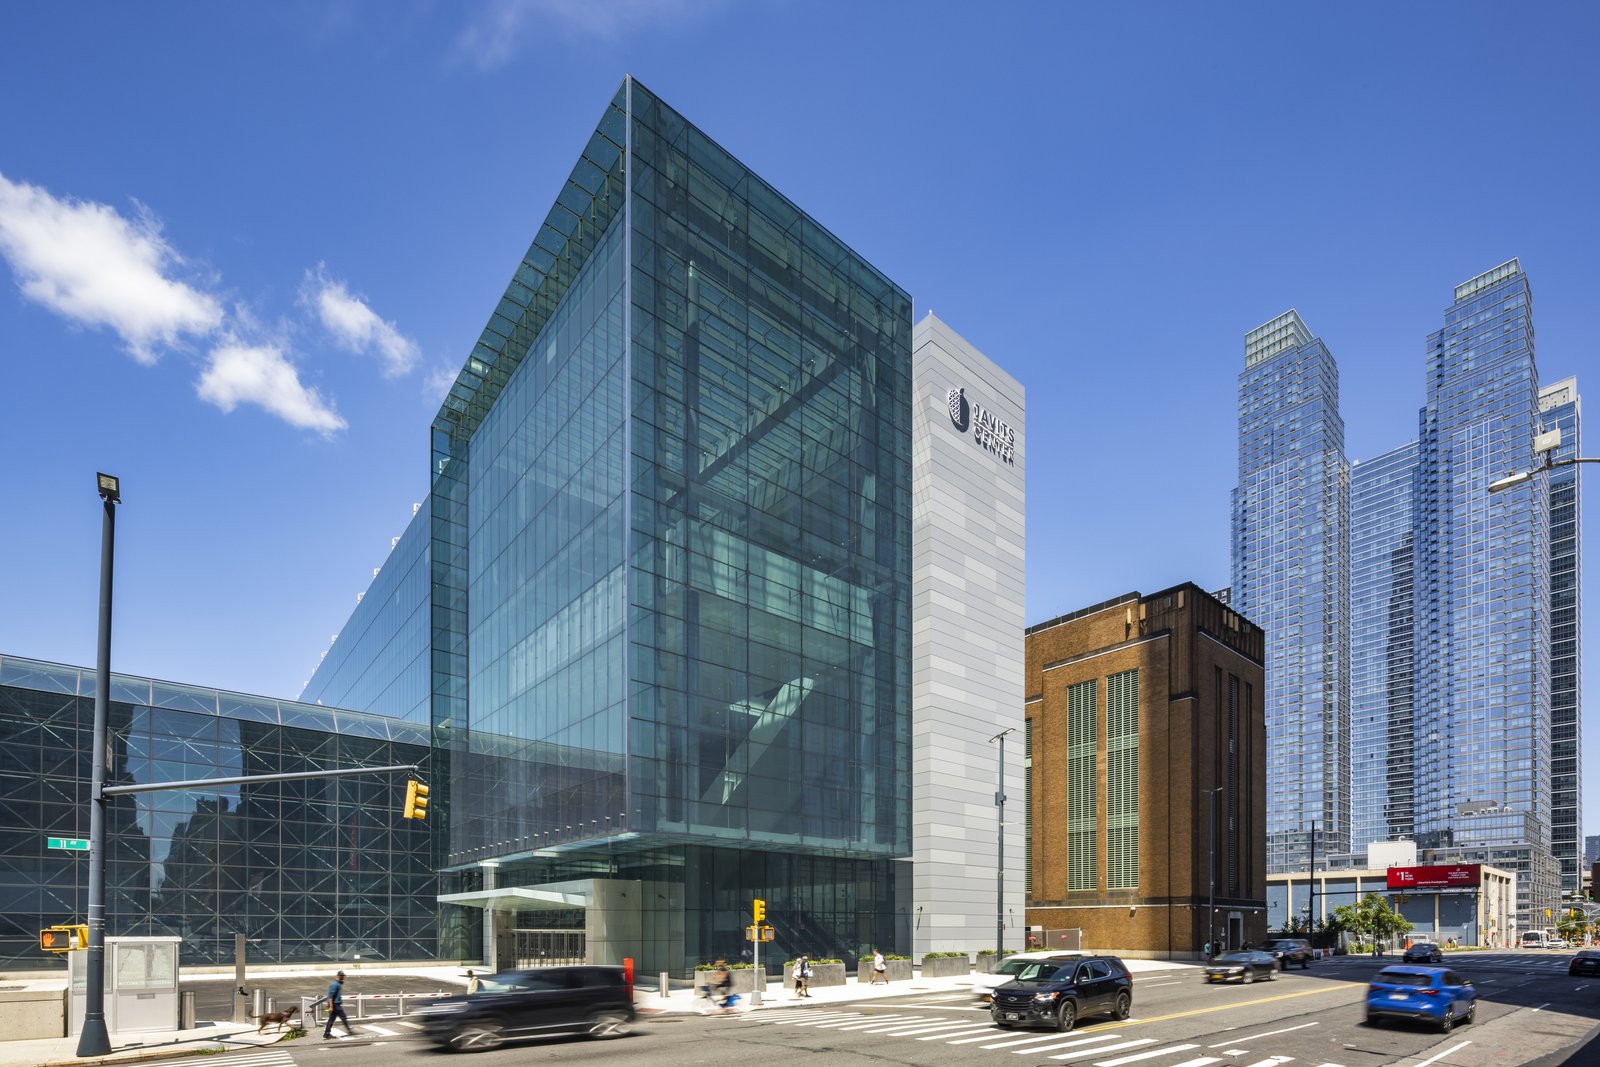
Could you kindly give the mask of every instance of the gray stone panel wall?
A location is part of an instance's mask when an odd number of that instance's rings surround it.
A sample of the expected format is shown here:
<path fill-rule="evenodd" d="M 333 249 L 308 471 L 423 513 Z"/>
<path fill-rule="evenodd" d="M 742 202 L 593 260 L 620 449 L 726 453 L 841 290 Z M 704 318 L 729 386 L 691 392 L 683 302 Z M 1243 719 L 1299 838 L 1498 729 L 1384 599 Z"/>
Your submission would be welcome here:
<path fill-rule="evenodd" d="M 1005 915 L 1007 948 L 1024 943 L 1023 852 L 1025 468 L 1025 394 L 1020 384 L 930 313 L 915 326 L 913 337 L 913 846 L 912 953 L 976 949 L 994 944 L 996 927 L 997 783 L 998 744 L 988 739 L 1008 727 L 1017 731 L 1006 738 Z"/>

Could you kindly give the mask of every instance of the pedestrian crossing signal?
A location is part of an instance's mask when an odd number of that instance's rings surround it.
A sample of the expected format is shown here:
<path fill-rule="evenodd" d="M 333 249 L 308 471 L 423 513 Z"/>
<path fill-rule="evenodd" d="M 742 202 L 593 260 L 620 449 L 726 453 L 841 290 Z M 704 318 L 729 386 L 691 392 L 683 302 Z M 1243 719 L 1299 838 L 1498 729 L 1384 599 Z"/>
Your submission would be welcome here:
<path fill-rule="evenodd" d="M 404 818 L 409 819 L 423 820 L 426 818 L 430 788 L 418 780 L 408 780 L 404 812 Z"/>
<path fill-rule="evenodd" d="M 86 948 L 88 943 L 88 925 L 58 925 L 41 930 L 39 936 L 39 946 L 42 951 L 53 952 L 64 952 Z"/>

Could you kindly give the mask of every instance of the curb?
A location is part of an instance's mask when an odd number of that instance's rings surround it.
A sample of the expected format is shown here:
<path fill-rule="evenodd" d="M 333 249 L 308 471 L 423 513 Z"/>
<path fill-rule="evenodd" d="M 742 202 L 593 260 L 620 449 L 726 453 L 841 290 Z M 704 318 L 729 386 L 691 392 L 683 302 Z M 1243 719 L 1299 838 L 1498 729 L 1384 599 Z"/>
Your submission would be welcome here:
<path fill-rule="evenodd" d="M 92 1058 L 73 1058 L 62 1060 L 49 1060 L 39 1063 L 35 1067 L 66 1067 L 96 1065 L 137 1063 L 188 1054 L 219 1054 L 241 1052 L 267 1048 L 284 1040 L 288 1034 L 280 1034 L 272 1040 L 259 1043 L 249 1042 L 236 1047 L 228 1047 L 223 1044 L 225 1037 L 211 1041 L 196 1041 L 192 1047 L 183 1047 L 185 1043 L 181 1040 L 174 1040 L 135 1051 L 131 1048 L 121 1053 L 113 1052 L 104 1056 Z"/>

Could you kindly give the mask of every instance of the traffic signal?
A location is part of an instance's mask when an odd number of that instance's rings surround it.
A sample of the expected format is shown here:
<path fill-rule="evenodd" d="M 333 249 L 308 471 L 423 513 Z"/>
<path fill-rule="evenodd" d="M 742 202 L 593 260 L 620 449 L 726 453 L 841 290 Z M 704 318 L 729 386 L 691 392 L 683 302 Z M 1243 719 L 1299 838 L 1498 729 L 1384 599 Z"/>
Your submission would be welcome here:
<path fill-rule="evenodd" d="M 408 781 L 404 812 L 404 817 L 408 819 L 424 820 L 426 818 L 430 788 L 421 782 L 413 779 Z"/>
<path fill-rule="evenodd" d="M 753 902 L 753 921 L 758 924 L 762 922 L 766 915 L 766 902 L 762 899 L 757 898 Z"/>
<path fill-rule="evenodd" d="M 58 925 L 41 930 L 39 936 L 39 946 L 42 951 L 53 952 L 63 952 L 86 948 L 88 941 L 88 925 Z"/>

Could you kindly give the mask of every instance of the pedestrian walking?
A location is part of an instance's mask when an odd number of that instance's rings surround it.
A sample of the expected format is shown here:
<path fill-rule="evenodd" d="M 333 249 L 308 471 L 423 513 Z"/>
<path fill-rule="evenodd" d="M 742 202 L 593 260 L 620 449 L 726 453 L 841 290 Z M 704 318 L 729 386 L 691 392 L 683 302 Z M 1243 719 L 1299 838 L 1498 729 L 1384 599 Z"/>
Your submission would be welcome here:
<path fill-rule="evenodd" d="M 809 980 L 812 975 L 812 970 L 808 955 L 803 954 L 795 960 L 793 973 L 796 995 L 802 997 L 810 997 L 809 988 Z"/>
<path fill-rule="evenodd" d="M 323 1036 L 325 1040 L 331 1038 L 335 1018 L 342 1022 L 347 1036 L 354 1036 L 348 1017 L 342 1006 L 342 993 L 345 976 L 344 971 L 339 971 L 330 985 L 324 999 L 328 1005 L 328 1017 Z"/>
<path fill-rule="evenodd" d="M 886 962 L 884 956 L 878 949 L 874 947 L 870 984 L 876 985 L 881 980 L 884 984 L 888 984 Z"/>
<path fill-rule="evenodd" d="M 466 994 L 470 996 L 478 993 L 481 987 L 481 981 L 471 968 L 466 973 Z"/>

